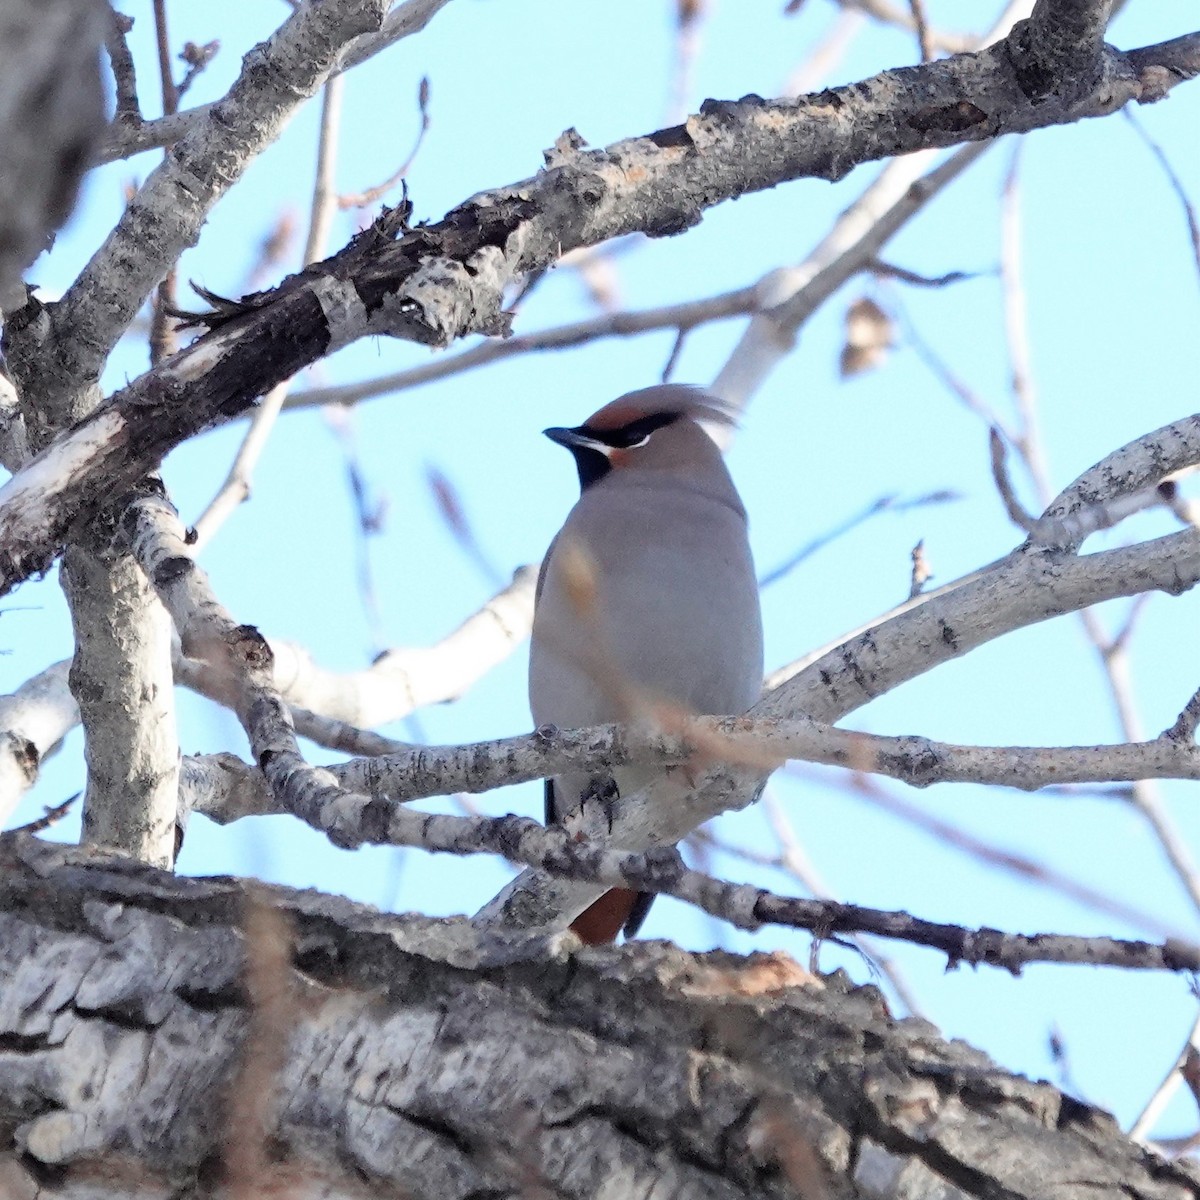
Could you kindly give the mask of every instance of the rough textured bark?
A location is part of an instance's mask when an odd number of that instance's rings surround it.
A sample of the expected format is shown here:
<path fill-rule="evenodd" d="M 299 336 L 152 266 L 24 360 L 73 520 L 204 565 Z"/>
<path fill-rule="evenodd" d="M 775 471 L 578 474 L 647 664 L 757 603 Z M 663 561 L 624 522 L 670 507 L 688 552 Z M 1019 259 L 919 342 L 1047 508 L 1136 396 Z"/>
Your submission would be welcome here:
<path fill-rule="evenodd" d="M 723 200 L 799 177 L 839 178 L 860 163 L 928 147 L 942 147 L 1109 113 L 1132 99 L 1159 99 L 1173 84 L 1200 73 L 1200 34 L 1140 51 L 1138 59 L 1101 46 L 1099 82 L 1085 97 L 1026 94 L 1009 56 L 1010 38 L 982 51 L 881 74 L 861 83 L 794 100 L 710 101 L 685 124 L 590 152 L 569 136 L 547 155 L 547 169 L 534 178 L 475 196 L 435 225 L 407 231 L 399 211 L 387 215 L 336 255 L 287 280 L 279 289 L 224 306 L 210 319 L 218 328 L 111 398 L 107 405 L 0 490 L 0 594 L 53 560 L 70 518 L 114 485 L 131 486 L 180 441 L 244 411 L 272 386 L 328 353 L 362 336 L 385 334 L 441 346 L 469 333 L 502 334 L 509 325 L 502 305 L 505 288 L 522 274 L 548 265 L 569 250 L 637 231 L 664 237 L 699 222 L 705 209 Z M 14 342 L 36 348 L 48 317 L 33 305 L 22 311 Z"/>
<path fill-rule="evenodd" d="M 237 1180 L 247 1195 L 289 1186 L 295 1196 L 454 1197 L 807 1197 L 1043 1197 L 1054 1195 L 1171 1200 L 1200 1196 L 1200 1173 L 1187 1162 L 1167 1162 L 1123 1136 L 1111 1118 L 1044 1085 L 1012 1076 L 961 1042 L 946 1043 L 928 1023 L 892 1019 L 875 988 L 850 988 L 840 976 L 813 978 L 784 956 L 690 955 L 659 943 L 516 960 L 461 921 L 388 917 L 331 897 L 184 879 L 11 835 L 0 840 L 0 1182 L 13 1194 L 50 1199 L 219 1195 L 231 1169 L 231 1102 L 256 1087 L 267 1178 Z M 245 922 L 248 903 L 283 913 L 291 935 L 267 945 L 262 922 Z M 260 1009 L 289 1012 L 269 1072 Z M 272 961 L 279 976 L 270 989 L 262 975 Z"/>

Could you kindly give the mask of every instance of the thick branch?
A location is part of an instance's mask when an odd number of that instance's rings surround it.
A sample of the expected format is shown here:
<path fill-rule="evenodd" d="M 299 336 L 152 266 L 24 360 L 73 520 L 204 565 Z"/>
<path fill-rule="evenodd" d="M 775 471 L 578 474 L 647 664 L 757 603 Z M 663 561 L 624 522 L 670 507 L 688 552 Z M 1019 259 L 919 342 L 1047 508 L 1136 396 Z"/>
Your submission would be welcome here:
<path fill-rule="evenodd" d="M 1009 1075 L 960 1041 L 946 1043 L 927 1022 L 894 1020 L 876 990 L 811 976 L 782 956 L 689 955 L 661 943 L 535 959 L 500 953 L 465 922 L 389 917 L 331 897 L 259 887 L 253 895 L 291 926 L 291 946 L 273 947 L 279 994 L 293 997 L 278 1069 L 264 1078 L 272 1185 L 335 1198 L 401 1194 L 420 1200 L 541 1192 L 571 1198 L 663 1192 L 688 1200 L 789 1200 L 894 1194 L 940 1194 L 1044 1200 L 1048 1180 L 1070 1180 L 1097 1200 L 1187 1200 L 1200 1194 L 1194 1166 L 1164 1160 L 1125 1138 L 1111 1118 L 1045 1085 Z M 266 949 L 243 926 L 249 897 L 243 885 L 122 868 L 22 837 L 0 843 L 0 1038 L 4 1048 L 0 1109 L 18 1118 L 5 1126 L 0 1162 L 30 1195 L 51 1176 L 56 1195 L 93 1194 L 97 1172 L 112 1200 L 156 1200 L 187 1191 L 222 1167 L 228 1080 L 242 1078 L 253 1014 L 246 985 L 247 953 Z"/>
<path fill-rule="evenodd" d="M 1101 52 L 1104 34 L 1116 0 L 1038 0 L 1028 21 L 1019 24 L 1010 40 L 1009 49 L 1021 89 L 1034 101 L 1055 93 L 1066 98 L 1082 97 L 1095 88 L 1108 64 Z"/>
<path fill-rule="evenodd" d="M 945 146 L 1105 113 L 1138 96 L 1141 86 L 1126 57 L 1106 48 L 1102 52 L 1120 85 L 1104 86 L 1082 107 L 1050 99 L 1034 104 L 1021 92 L 1001 43 L 987 50 L 879 75 L 860 84 L 790 101 L 711 102 L 685 125 L 595 151 L 555 152 L 549 168 L 536 178 L 475 197 L 436 225 L 406 232 L 397 230 L 393 213 L 339 254 L 229 312 L 224 325 L 114 396 L 108 404 L 0 491 L 0 589 L 6 590 L 53 560 L 69 517 L 114 485 L 131 485 L 182 440 L 243 411 L 270 387 L 326 353 L 364 335 L 385 333 L 441 346 L 470 332 L 502 333 L 508 325 L 501 301 L 505 287 L 523 272 L 546 266 L 571 249 L 638 230 L 658 235 L 672 234 L 698 221 L 704 209 L 726 198 L 800 177 L 838 178 L 861 162 L 931 146 Z"/>
<path fill-rule="evenodd" d="M 152 494 L 135 499 L 123 513 L 121 524 L 132 553 L 174 620 L 184 654 L 209 661 L 222 685 L 225 702 L 234 710 L 248 737 L 254 757 L 281 806 L 329 833 L 338 842 L 342 825 L 360 819 L 368 798 L 343 791 L 328 771 L 307 764 L 300 753 L 290 715 L 273 682 L 271 649 L 256 627 L 237 623 L 214 596 L 205 574 L 192 559 L 176 512 L 164 496 Z"/>
<path fill-rule="evenodd" d="M 798 760 L 889 776 L 919 788 L 952 781 L 1032 790 L 1078 783 L 1114 782 L 1148 778 L 1200 779 L 1200 748 L 1185 738 L 1165 735 L 1153 741 L 1131 744 L 1063 747 L 977 746 L 952 745 L 913 735 L 892 737 L 856 732 L 801 718 L 699 718 L 689 721 L 678 734 L 611 725 L 575 730 L 542 729 L 532 734 L 461 746 L 414 746 L 405 753 L 359 759 L 329 768 L 345 787 L 399 803 L 457 792 L 477 793 L 572 771 L 593 772 L 632 764 L 674 766 L 713 759 L 749 765 Z"/>
<path fill-rule="evenodd" d="M 105 163 L 128 157 L 146 150 L 169 146 L 208 120 L 214 105 L 207 103 L 181 113 L 171 114 L 149 121 L 115 120 L 108 131 L 108 137 L 95 159 L 95 163 Z M 347 45 L 333 75 L 341 74 L 402 39 L 421 31 L 449 0 L 405 0 L 393 8 L 377 31 L 360 35 Z"/>

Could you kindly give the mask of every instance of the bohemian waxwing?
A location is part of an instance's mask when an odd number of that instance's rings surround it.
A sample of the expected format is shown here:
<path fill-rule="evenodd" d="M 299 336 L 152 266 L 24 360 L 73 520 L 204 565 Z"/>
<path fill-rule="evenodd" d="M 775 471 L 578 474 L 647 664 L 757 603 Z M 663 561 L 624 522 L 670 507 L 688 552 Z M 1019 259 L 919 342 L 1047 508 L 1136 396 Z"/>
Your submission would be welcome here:
<path fill-rule="evenodd" d="M 544 434 L 572 452 L 582 492 L 543 560 L 538 582 L 529 671 L 530 704 L 535 723 L 570 728 L 631 719 L 641 702 L 667 701 L 696 714 L 742 714 L 760 697 L 763 668 L 761 617 L 745 512 L 717 445 L 697 421 L 729 422 L 718 398 L 699 388 L 664 384 L 623 395 L 576 428 L 550 428 Z M 654 769 L 624 768 L 598 779 L 582 774 L 561 775 L 545 783 L 546 822 L 563 820 L 586 795 L 613 804 L 654 780 Z M 645 917 L 653 897 L 618 888 L 595 901 L 571 926 L 586 943 L 611 942 L 620 930 L 632 937 Z"/>

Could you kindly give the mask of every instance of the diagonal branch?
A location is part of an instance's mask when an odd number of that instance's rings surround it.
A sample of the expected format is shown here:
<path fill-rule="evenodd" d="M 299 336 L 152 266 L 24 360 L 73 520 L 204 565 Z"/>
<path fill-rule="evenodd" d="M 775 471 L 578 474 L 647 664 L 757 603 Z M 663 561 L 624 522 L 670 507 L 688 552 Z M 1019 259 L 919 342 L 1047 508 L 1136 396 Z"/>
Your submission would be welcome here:
<path fill-rule="evenodd" d="M 536 567 L 522 567 L 511 582 L 444 639 L 428 647 L 408 647 L 388 650 L 366 669 L 354 672 L 335 672 L 317 666 L 303 647 L 271 639 L 273 685 L 287 704 L 308 709 L 330 719 L 369 729 L 400 719 L 421 708 L 459 698 L 478 678 L 502 661 L 528 636 L 532 621 Z M 219 676 L 206 664 L 185 657 L 176 663 L 177 681 L 210 698 L 220 700 L 224 690 Z"/>
<path fill-rule="evenodd" d="M 240 414 L 272 386 L 326 353 L 368 334 L 387 334 L 441 346 L 470 332 L 504 333 L 503 291 L 517 276 L 553 262 L 568 250 L 639 230 L 660 237 L 697 223 L 704 209 L 724 199 L 800 177 L 839 178 L 861 162 L 933 146 L 946 146 L 1106 113 L 1142 93 L 1128 56 L 1102 48 L 1120 85 L 1099 89 L 1083 107 L 1050 98 L 1034 104 L 1020 91 L 1002 42 L 983 51 L 882 74 L 859 84 L 789 101 L 710 102 L 686 124 L 596 151 L 555 152 L 546 171 L 524 183 L 475 196 L 436 225 L 405 231 L 388 215 L 332 258 L 211 318 L 221 326 L 124 390 L 0 490 L 0 594 L 53 561 L 68 520 L 90 501 L 151 471 L 169 449 L 204 429 Z M 1200 33 L 1187 38 L 1200 71 Z M 1154 63 L 1153 47 L 1142 56 L 1143 70 Z M 1174 62 L 1180 47 L 1168 44 Z"/>
<path fill-rule="evenodd" d="M 132 501 L 121 516 L 121 529 L 131 551 L 174 621 L 185 655 L 207 659 L 223 680 L 225 702 L 232 708 L 247 734 L 254 758 L 281 806 L 327 832 L 336 842 L 342 825 L 362 817 L 368 798 L 345 792 L 327 770 L 307 765 L 300 752 L 289 712 L 273 683 L 271 649 L 256 627 L 237 623 L 214 596 L 205 573 L 194 563 L 175 509 L 161 493 L 151 492 Z"/>

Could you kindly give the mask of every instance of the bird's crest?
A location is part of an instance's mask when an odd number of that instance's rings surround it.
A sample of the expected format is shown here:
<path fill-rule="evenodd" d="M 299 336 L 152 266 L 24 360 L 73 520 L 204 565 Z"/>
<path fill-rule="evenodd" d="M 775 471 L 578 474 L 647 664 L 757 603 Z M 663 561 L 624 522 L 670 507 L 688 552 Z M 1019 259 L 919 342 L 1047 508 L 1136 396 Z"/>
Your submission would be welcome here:
<path fill-rule="evenodd" d="M 656 414 L 676 414 L 698 421 L 730 426 L 736 425 L 736 415 L 732 407 L 718 396 L 696 385 L 674 384 L 663 384 L 632 391 L 614 400 L 597 411 L 585 423 L 584 428 L 598 432 L 622 428 L 634 422 Z"/>

